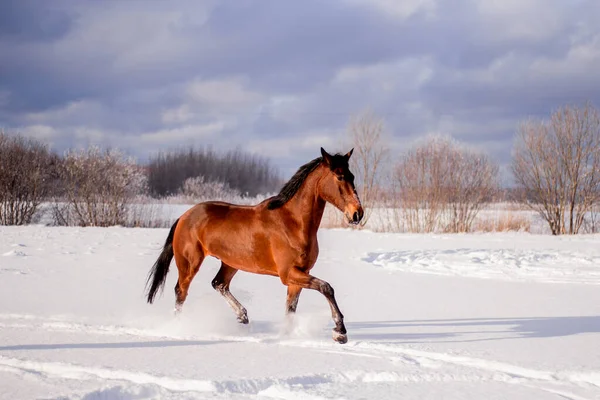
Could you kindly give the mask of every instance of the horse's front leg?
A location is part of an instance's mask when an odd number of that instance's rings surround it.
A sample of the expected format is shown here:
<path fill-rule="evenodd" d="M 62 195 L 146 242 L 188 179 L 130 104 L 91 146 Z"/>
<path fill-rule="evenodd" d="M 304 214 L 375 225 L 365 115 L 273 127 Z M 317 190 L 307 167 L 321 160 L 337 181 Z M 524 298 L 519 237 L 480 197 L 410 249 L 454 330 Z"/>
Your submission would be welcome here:
<path fill-rule="evenodd" d="M 298 300 L 303 287 L 289 284 L 287 289 L 286 310 L 286 325 L 284 330 L 288 335 L 293 331 L 294 322 L 293 324 L 294 319 L 293 317 L 296 312 Z"/>
<path fill-rule="evenodd" d="M 338 306 L 334 295 L 334 291 L 330 284 L 325 281 L 315 277 L 295 267 L 294 266 L 282 280 L 284 284 L 288 285 L 288 312 L 290 312 L 290 305 L 293 305 L 293 313 L 297 304 L 297 298 L 300 293 L 299 289 L 296 296 L 290 296 L 290 287 L 306 288 L 316 290 L 325 296 L 329 303 L 332 314 L 332 318 L 335 324 L 333 331 L 333 339 L 337 342 L 342 344 L 347 342 L 347 332 L 343 320 L 344 318 Z M 290 297 L 292 301 L 290 303 Z"/>
<path fill-rule="evenodd" d="M 293 285 L 288 285 L 287 291 L 286 308 L 286 314 L 294 314 L 296 311 L 299 298 L 302 288 L 301 286 Z"/>

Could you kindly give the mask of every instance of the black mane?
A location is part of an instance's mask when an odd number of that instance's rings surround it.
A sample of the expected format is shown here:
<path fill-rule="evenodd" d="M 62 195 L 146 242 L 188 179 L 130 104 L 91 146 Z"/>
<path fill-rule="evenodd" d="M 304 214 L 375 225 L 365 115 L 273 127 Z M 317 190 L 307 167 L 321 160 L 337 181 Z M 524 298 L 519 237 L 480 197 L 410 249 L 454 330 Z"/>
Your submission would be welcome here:
<path fill-rule="evenodd" d="M 271 210 L 279 208 L 289 201 L 297 192 L 310 173 L 314 171 L 321 163 L 323 159 L 321 156 L 300 167 L 290 180 L 284 185 L 278 194 L 269 200 L 267 208 Z M 343 156 L 339 154 L 330 156 L 334 164 L 329 167 L 333 169 L 344 163 L 347 169 L 347 159 Z"/>
<path fill-rule="evenodd" d="M 308 176 L 322 161 L 322 157 L 319 157 L 301 166 L 290 180 L 283 186 L 278 195 L 274 196 L 268 203 L 268 209 L 276 209 L 282 206 L 290 200 L 299 189 Z"/>

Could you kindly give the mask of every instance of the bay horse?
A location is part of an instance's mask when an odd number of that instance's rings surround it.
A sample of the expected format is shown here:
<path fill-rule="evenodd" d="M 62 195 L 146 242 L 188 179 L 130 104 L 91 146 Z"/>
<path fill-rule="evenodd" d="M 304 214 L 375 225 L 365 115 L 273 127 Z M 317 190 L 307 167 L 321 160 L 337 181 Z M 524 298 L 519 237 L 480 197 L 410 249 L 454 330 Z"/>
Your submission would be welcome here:
<path fill-rule="evenodd" d="M 146 284 L 148 303 L 152 303 L 158 290 L 163 289 L 171 261 L 174 256 L 179 274 L 175 287 L 176 301 L 175 311 L 180 312 L 188 294 L 190 284 L 206 256 L 212 256 L 221 260 L 221 267 L 212 282 L 212 287 L 222 295 L 236 314 L 239 322 L 245 324 L 249 322 L 246 310 L 229 290 L 231 280 L 239 270 L 278 277 L 287 288 L 286 313 L 291 314 L 296 312 L 297 304 L 302 288 L 318 290 L 329 302 L 334 323 L 333 339 L 340 343 L 347 343 L 347 333 L 340 310 L 334 296 L 334 291 L 330 284 L 309 274 L 317 259 L 319 251 L 317 233 L 327 202 L 341 210 L 350 224 L 358 224 L 363 217 L 364 213 L 354 185 L 354 176 L 349 169 L 349 162 L 353 149 L 345 155 L 338 154 L 330 155 L 321 147 L 321 156 L 301 166 L 295 174 L 282 188 L 278 194 L 254 206 L 235 205 L 217 201 L 210 201 L 197 204 L 187 211 L 172 225 L 162 251 L 149 273 Z"/>

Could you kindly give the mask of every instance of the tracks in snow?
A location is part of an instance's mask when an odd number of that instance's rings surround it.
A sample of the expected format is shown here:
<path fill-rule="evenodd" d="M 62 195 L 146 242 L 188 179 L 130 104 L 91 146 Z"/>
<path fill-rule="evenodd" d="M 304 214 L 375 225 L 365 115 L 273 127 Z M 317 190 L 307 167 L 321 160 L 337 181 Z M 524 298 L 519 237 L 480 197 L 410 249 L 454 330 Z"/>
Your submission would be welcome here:
<path fill-rule="evenodd" d="M 43 329 L 47 331 L 101 335 L 116 337 L 128 336 L 147 340 L 159 338 L 171 342 L 183 341 L 188 343 L 196 341 L 222 343 L 228 341 L 247 342 L 257 346 L 282 346 L 302 348 L 345 355 L 384 359 L 390 362 L 397 368 L 377 371 L 353 370 L 275 378 L 265 378 L 222 380 L 202 380 L 177 378 L 155 375 L 144 372 L 78 365 L 72 363 L 39 361 L 15 357 L 13 353 L 26 349 L 44 348 L 43 345 L 0 346 L 0 372 L 49 380 L 73 380 L 122 383 L 136 387 L 137 392 L 156 392 L 158 397 L 171 392 L 190 392 L 219 395 L 260 396 L 295 399 L 300 392 L 307 398 L 317 398 L 306 395 L 312 390 L 322 387 L 340 385 L 389 384 L 405 382 L 496 382 L 519 385 L 559 395 L 567 399 L 582 400 L 586 398 L 572 392 L 581 389 L 597 393 L 600 388 L 600 372 L 549 371 L 533 369 L 491 360 L 407 348 L 400 345 L 360 341 L 341 346 L 333 343 L 322 341 L 291 339 L 271 334 L 260 334 L 254 337 L 234 336 L 207 337 L 170 335 L 163 332 L 115 325 L 96 325 L 74 322 L 61 318 L 43 318 L 32 315 L 12 314 L 0 314 L 0 329 Z M 125 390 L 112 387 L 107 391 Z"/>
<path fill-rule="evenodd" d="M 160 391 L 210 393 L 227 395 L 258 395 L 266 397 L 295 398 L 302 392 L 307 399 L 306 392 L 320 385 L 345 384 L 367 384 L 408 382 L 412 383 L 435 382 L 480 382 L 491 381 L 520 384 L 560 395 L 569 399 L 582 400 L 583 398 L 558 387 L 542 387 L 529 380 L 525 381 L 518 381 L 510 374 L 437 373 L 427 372 L 416 374 L 406 374 L 390 371 L 375 372 L 365 371 L 350 371 L 337 373 L 296 376 L 278 379 L 274 378 L 243 379 L 218 381 L 174 378 L 152 375 L 147 373 L 105 368 L 74 365 L 69 363 L 47 362 L 32 361 L 0 356 L 0 371 L 9 372 L 21 375 L 33 375 L 39 378 L 51 379 L 90 380 L 124 382 L 131 384 L 144 388 L 146 392 L 153 391 L 160 395 Z M 115 386 L 104 390 L 115 391 Z"/>

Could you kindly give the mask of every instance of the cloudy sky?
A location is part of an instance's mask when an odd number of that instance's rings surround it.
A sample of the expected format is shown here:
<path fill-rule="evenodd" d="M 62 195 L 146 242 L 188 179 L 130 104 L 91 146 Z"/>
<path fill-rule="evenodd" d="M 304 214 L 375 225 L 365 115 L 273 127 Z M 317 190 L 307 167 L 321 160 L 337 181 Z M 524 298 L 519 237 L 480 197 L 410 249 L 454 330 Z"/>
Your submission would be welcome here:
<path fill-rule="evenodd" d="M 389 144 L 394 153 L 430 134 L 445 134 L 489 152 L 499 163 L 507 163 L 517 122 L 531 116 L 546 116 L 559 105 L 589 100 L 600 106 L 600 0 L 313 0 L 293 1 L 269 0 L 189 1 L 79 1 L 5 0 L 0 3 L 0 128 L 45 140 L 57 150 L 94 144 L 121 148 L 142 160 L 159 150 L 194 145 L 223 150 L 239 148 L 270 157 L 287 177 L 301 164 L 319 155 L 319 146 L 338 152 L 350 116 L 368 107 L 385 120 Z"/>

